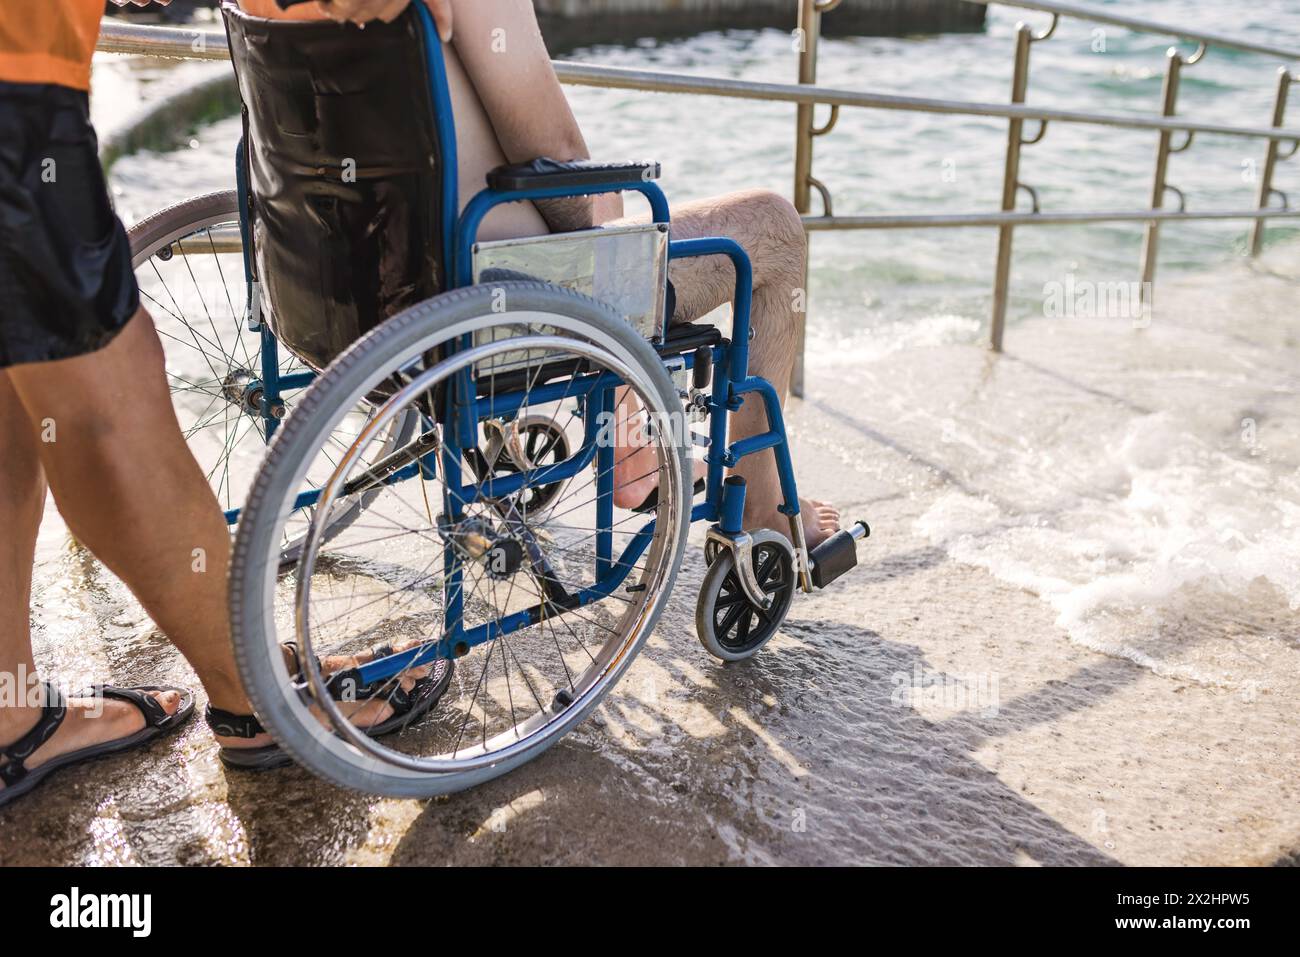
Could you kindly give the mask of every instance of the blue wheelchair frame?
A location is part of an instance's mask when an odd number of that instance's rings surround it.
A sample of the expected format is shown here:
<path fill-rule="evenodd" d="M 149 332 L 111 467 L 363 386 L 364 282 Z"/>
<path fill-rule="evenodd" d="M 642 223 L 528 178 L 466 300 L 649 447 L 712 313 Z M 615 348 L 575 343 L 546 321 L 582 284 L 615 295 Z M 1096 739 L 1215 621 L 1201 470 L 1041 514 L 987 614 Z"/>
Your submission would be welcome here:
<path fill-rule="evenodd" d="M 463 626 L 462 564 L 447 550 L 445 593 L 452 596 L 446 607 L 444 635 L 437 643 L 395 654 L 360 667 L 362 684 L 382 680 L 437 658 L 459 656 L 474 646 L 537 623 L 544 616 L 587 605 L 609 596 L 621 585 L 653 538 L 654 518 L 635 534 L 616 560 L 613 554 L 614 446 L 599 439 L 600 412 L 614 412 L 614 390 L 624 383 L 610 372 L 578 376 L 524 392 L 478 397 L 469 367 L 447 391 L 445 428 L 439 454 L 446 487 L 445 515 L 450 523 L 460 520 L 464 506 L 488 497 L 501 498 L 531 485 L 546 485 L 569 479 L 595 463 L 597 472 L 596 582 L 557 604 L 543 595 L 541 604 L 467 630 Z M 712 345 L 713 382 L 708 407 L 710 420 L 705 501 L 692 507 L 691 521 L 717 522 L 724 533 L 740 534 L 744 489 L 724 482 L 723 472 L 745 457 L 772 448 L 785 504 L 778 509 L 793 521 L 800 508 L 779 397 L 771 383 L 748 373 L 753 268 L 743 248 L 732 239 L 718 237 L 669 241 L 669 260 L 726 255 L 735 267 L 736 283 L 731 339 Z M 442 237 L 448 290 L 472 285 L 472 251 L 483 218 L 498 204 L 619 192 L 639 192 L 649 201 L 653 222 L 670 224 L 669 203 L 657 183 L 641 179 L 584 188 L 542 187 L 520 190 L 485 189 L 473 197 L 459 217 L 456 136 L 445 63 L 433 17 L 423 3 L 416 3 L 431 85 L 435 127 L 442 159 Z M 477 445 L 477 422 L 512 414 L 526 402 L 543 403 L 576 397 L 585 407 L 583 447 L 563 462 L 462 486 L 462 456 Z M 311 371 L 280 376 L 278 341 L 265 322 L 256 321 L 261 338 L 262 416 L 267 441 L 274 435 L 284 392 L 307 388 L 317 375 Z M 769 431 L 727 445 L 728 416 L 752 393 L 764 403 Z M 247 172 L 241 160 L 237 174 L 251 319 L 254 288 L 251 254 Z M 433 451 L 382 479 L 391 485 L 422 474 L 431 478 L 436 468 Z M 694 368 L 694 348 L 681 353 L 660 352 L 677 367 Z M 319 501 L 320 489 L 298 494 L 294 509 L 309 507 Z M 238 508 L 225 513 L 229 524 L 239 521 Z M 596 414 L 590 414 L 593 401 L 600 404 Z"/>

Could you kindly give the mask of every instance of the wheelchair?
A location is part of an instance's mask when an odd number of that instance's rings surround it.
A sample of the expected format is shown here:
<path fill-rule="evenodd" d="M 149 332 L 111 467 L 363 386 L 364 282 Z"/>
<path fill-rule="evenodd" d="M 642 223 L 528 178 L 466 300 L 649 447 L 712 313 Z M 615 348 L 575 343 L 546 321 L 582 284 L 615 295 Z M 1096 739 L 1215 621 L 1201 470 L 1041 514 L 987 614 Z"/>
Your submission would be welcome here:
<path fill-rule="evenodd" d="M 724 662 L 748 659 L 777 632 L 797 591 L 824 587 L 854 566 L 864 521 L 808 552 L 779 397 L 770 383 L 749 374 L 751 271 L 744 249 L 728 238 L 674 239 L 657 163 L 535 162 L 498 168 L 459 214 L 455 135 L 445 64 L 431 15 L 417 1 L 397 20 L 358 31 L 329 23 L 269 22 L 223 7 L 243 108 L 235 190 L 197 197 L 147 218 L 131 230 L 137 275 L 162 339 L 177 417 L 235 532 L 230 582 L 233 639 L 243 679 L 263 724 L 300 764 L 339 785 L 378 795 L 428 797 L 474 786 L 532 759 L 581 722 L 628 669 L 664 611 L 694 522 L 709 523 L 695 628 L 705 649 Z M 501 242 L 479 241 L 483 216 L 502 203 L 635 191 L 650 203 L 650 223 Z M 347 721 L 340 681 L 383 698 L 441 658 L 455 665 L 444 695 L 427 717 L 380 742 Z M 696 256 L 728 256 L 737 276 L 730 336 L 711 325 L 670 325 L 669 261 Z M 724 470 L 765 449 L 775 455 L 790 533 L 743 530 L 744 480 Z M 618 448 L 638 448 L 659 490 L 633 509 L 615 506 Z M 767 432 L 729 441 L 728 417 L 747 400 L 763 403 Z M 345 674 L 327 674 L 321 656 L 356 656 Z M 693 477 L 693 448 L 708 466 L 701 490 Z"/>

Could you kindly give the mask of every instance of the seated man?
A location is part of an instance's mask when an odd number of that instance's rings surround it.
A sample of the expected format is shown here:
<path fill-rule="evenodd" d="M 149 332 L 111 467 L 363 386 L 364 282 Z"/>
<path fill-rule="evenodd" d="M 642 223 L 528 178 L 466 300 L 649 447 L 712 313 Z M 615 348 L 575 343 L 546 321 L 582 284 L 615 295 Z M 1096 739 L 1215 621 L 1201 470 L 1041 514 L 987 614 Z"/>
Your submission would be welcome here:
<path fill-rule="evenodd" d="M 483 187 L 486 173 L 498 166 L 544 156 L 564 161 L 591 157 L 553 68 L 529 0 L 426 0 L 443 36 L 457 131 L 461 207 Z M 799 214 L 789 202 L 771 191 L 752 190 L 673 206 L 672 238 L 727 236 L 739 242 L 751 258 L 753 269 L 751 372 L 770 381 L 783 399 L 789 387 L 795 352 L 797 290 L 803 280 L 806 239 Z M 495 208 L 485 220 L 480 236 L 489 241 L 616 224 L 624 218 L 621 195 L 510 204 Z M 719 256 L 673 261 L 669 273 L 676 290 L 675 323 L 692 322 L 732 299 L 735 279 L 730 263 Z M 301 4 L 283 12 L 274 0 L 238 0 L 245 13 L 269 18 L 311 20 L 328 18 L 362 24 L 374 18 L 390 21 L 404 11 L 411 0 L 338 0 Z M 786 530 L 787 522 L 777 509 L 781 499 L 773 452 L 766 451 L 744 458 L 734 470 L 747 480 L 745 527 Z M 627 509 L 644 501 L 656 485 L 652 449 L 621 454 L 616 474 L 615 504 Z M 814 547 L 838 529 L 839 513 L 826 503 L 803 500 L 800 509 L 809 548 Z M 732 417 L 732 438 L 744 438 L 767 428 L 761 402 L 750 400 Z M 506 52 L 500 52 L 493 39 L 499 29 L 507 30 Z"/>

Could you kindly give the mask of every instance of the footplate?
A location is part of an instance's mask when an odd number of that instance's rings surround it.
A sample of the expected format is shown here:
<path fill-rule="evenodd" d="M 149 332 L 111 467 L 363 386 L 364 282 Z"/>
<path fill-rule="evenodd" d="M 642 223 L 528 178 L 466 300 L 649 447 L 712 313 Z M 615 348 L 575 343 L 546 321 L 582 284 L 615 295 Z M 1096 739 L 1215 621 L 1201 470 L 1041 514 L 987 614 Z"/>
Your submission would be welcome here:
<path fill-rule="evenodd" d="M 866 521 L 860 520 L 848 529 L 841 530 L 816 547 L 810 555 L 812 584 L 817 588 L 824 588 L 849 571 L 857 565 L 857 543 L 870 535 L 870 528 Z"/>

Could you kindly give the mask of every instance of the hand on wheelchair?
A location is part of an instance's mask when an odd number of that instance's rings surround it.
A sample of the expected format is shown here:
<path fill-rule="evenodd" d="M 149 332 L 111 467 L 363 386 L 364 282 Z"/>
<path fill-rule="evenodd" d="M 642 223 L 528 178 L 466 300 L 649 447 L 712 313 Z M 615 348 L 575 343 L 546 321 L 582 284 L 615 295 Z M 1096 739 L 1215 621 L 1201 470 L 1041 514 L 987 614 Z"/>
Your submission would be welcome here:
<path fill-rule="evenodd" d="M 412 0 L 317 0 L 317 6 L 325 15 L 339 22 L 351 22 L 361 25 L 376 19 L 389 23 L 404 11 Z M 439 37 L 447 43 L 452 37 L 452 19 L 451 0 L 424 0 L 438 26 Z"/>

